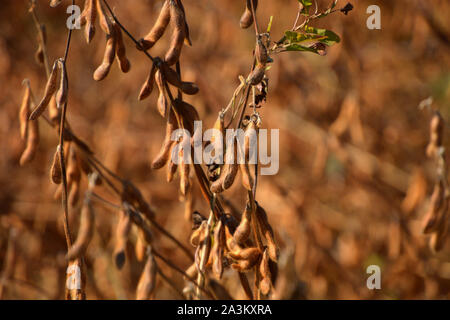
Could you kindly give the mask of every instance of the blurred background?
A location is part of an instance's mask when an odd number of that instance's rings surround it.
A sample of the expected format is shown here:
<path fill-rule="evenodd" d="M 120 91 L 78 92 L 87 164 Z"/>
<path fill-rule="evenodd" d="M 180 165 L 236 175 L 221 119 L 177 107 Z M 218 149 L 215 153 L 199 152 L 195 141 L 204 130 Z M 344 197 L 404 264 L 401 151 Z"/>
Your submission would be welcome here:
<path fill-rule="evenodd" d="M 260 111 L 265 129 L 280 129 L 280 169 L 277 175 L 260 177 L 256 200 L 266 209 L 281 249 L 278 277 L 273 296 L 278 299 L 450 299 L 450 242 L 438 253 L 432 253 L 427 236 L 422 233 L 423 221 L 436 177 L 436 164 L 424 155 L 429 136 L 430 111 L 418 109 L 419 102 L 431 96 L 446 121 L 450 120 L 450 2 L 445 0 L 419 1 L 395 1 L 360 0 L 352 2 L 354 9 L 346 16 L 339 12 L 313 22 L 313 26 L 330 29 L 341 36 L 341 43 L 330 48 L 326 56 L 296 52 L 277 54 L 269 73 L 269 97 Z M 43 67 L 36 63 L 37 35 L 26 1 L 1 0 L 0 16 L 0 299 L 64 299 L 65 269 L 65 244 L 60 200 L 53 199 L 56 188 L 49 180 L 49 170 L 58 140 L 54 130 L 40 120 L 41 142 L 34 162 L 21 168 L 18 163 L 25 144 L 19 137 L 18 114 L 24 90 L 22 79 L 29 78 L 36 97 L 42 96 L 46 81 Z M 102 60 L 105 42 L 100 30 L 88 47 L 81 31 L 75 31 L 67 66 L 70 79 L 68 119 L 74 132 L 83 138 L 109 168 L 134 182 L 156 210 L 156 219 L 187 246 L 192 225 L 184 217 L 184 204 L 179 200 L 178 182 L 166 183 L 165 170 L 151 171 L 149 164 L 161 146 L 166 126 L 156 109 L 157 93 L 140 103 L 137 96 L 150 68 L 149 60 L 126 38 L 127 53 L 132 65 L 130 73 L 122 74 L 115 63 L 109 76 L 103 82 L 94 82 L 92 74 Z M 238 76 L 247 74 L 251 65 L 255 37 L 252 29 L 243 30 L 238 27 L 245 1 L 230 0 L 212 1 L 184 0 L 193 46 L 184 48 L 181 63 L 184 79 L 198 83 L 201 93 L 186 99 L 197 108 L 205 126 L 212 127 L 220 109 L 226 106 L 239 82 Z M 143 266 L 133 255 L 135 235 L 129 241 L 129 259 L 121 272 L 115 268 L 112 257 L 117 210 L 96 202 L 96 231 L 87 253 L 87 298 L 92 299 L 134 299 L 136 284 Z M 109 0 L 119 19 L 136 37 L 143 37 L 153 25 L 162 3 L 158 0 Z M 38 0 L 37 11 L 47 30 L 50 61 L 63 56 L 67 31 L 65 6 L 50 8 L 47 1 Z M 294 23 L 298 4 L 295 0 L 260 0 L 258 19 L 263 27 L 273 15 L 272 36 L 277 41 Z M 157 247 L 177 265 L 186 270 L 190 263 L 171 242 L 156 235 Z M 366 8 L 373 3 L 381 7 L 381 30 L 368 30 Z M 368 265 L 378 265 L 381 269 L 381 290 L 369 290 L 366 285 Z M 223 283 L 234 298 L 244 298 L 235 272 L 225 272 Z M 239 212 L 245 205 L 245 196 L 238 183 L 224 195 Z M 171 288 L 159 279 L 155 299 L 180 298 Z M 208 205 L 196 190 L 194 208 L 206 216 Z M 164 53 L 170 37 L 166 36 L 150 52 L 157 57 Z M 169 269 L 164 272 L 180 289 L 184 286 L 183 278 Z M 76 234 L 80 205 L 71 210 L 72 232 Z M 331 0 L 318 1 L 319 8 L 326 9 Z M 339 0 L 338 7 L 342 7 L 348 2 Z"/>

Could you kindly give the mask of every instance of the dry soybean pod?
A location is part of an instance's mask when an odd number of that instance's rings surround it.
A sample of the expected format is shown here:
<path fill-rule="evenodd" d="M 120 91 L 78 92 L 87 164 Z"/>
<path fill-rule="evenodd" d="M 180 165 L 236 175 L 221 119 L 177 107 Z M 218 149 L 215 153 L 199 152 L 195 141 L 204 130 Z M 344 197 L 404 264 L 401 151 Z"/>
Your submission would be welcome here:
<path fill-rule="evenodd" d="M 34 159 L 40 139 L 39 130 L 39 126 L 38 121 L 30 121 L 28 126 L 27 135 L 26 147 L 20 158 L 20 165 L 22 166 L 30 162 Z"/>
<path fill-rule="evenodd" d="M 150 299 L 153 294 L 156 285 L 157 265 L 149 247 L 148 249 L 148 257 L 139 281 L 137 286 L 136 295 L 136 300 L 146 300 Z"/>
<path fill-rule="evenodd" d="M 183 150 L 181 147 L 180 152 L 180 162 L 179 166 L 180 182 L 180 191 L 182 195 L 186 195 L 190 188 L 191 187 L 190 182 L 189 173 L 190 175 L 190 165 L 184 161 Z"/>
<path fill-rule="evenodd" d="M 86 13 L 84 14 L 86 24 L 85 25 L 85 37 L 88 44 L 90 43 L 95 35 L 95 24 L 97 16 L 97 11 L 96 4 L 93 2 L 96 0 L 87 0 L 85 6 Z"/>
<path fill-rule="evenodd" d="M 181 1 L 182 0 L 176 0 L 177 3 L 182 11 L 185 18 L 185 30 L 186 34 L 185 41 L 184 41 L 186 45 L 192 46 L 192 42 L 190 38 L 190 34 L 189 27 L 186 20 L 186 15 L 184 7 Z"/>
<path fill-rule="evenodd" d="M 231 156 L 227 156 L 227 160 L 228 162 L 223 173 L 224 174 L 223 183 L 223 189 L 226 190 L 230 188 L 233 184 L 238 171 L 239 167 L 237 163 L 237 147 L 235 144 L 230 152 L 234 152 L 234 157 L 232 160 Z"/>
<path fill-rule="evenodd" d="M 25 140 L 27 136 L 28 128 L 28 124 L 30 111 L 31 95 L 30 81 L 26 78 L 23 82 L 26 86 L 25 91 L 21 105 L 19 113 L 20 131 L 20 135 L 23 140 Z"/>
<path fill-rule="evenodd" d="M 164 74 L 164 76 L 168 83 L 169 83 L 181 90 L 184 93 L 189 95 L 193 95 L 197 94 L 199 90 L 198 86 L 194 83 L 190 82 L 183 82 L 180 78 L 177 72 L 171 68 L 165 63 L 163 63 L 162 65 L 161 63 L 161 68 Z"/>
<path fill-rule="evenodd" d="M 239 168 L 241 173 L 241 178 L 242 184 L 248 191 L 252 191 L 254 182 L 253 177 L 252 177 L 248 163 L 243 163 L 245 164 L 239 164 Z"/>
<path fill-rule="evenodd" d="M 114 254 L 114 260 L 116 265 L 118 269 L 122 269 L 125 263 L 126 257 L 125 250 L 126 252 L 126 245 L 128 237 L 131 227 L 131 222 L 129 213 L 124 210 L 121 210 L 120 213 L 119 221 L 116 228 L 116 240 Z"/>
<path fill-rule="evenodd" d="M 66 69 L 63 60 L 59 59 L 58 58 L 58 62 L 60 71 L 60 83 L 59 88 L 56 95 L 56 104 L 58 109 L 62 109 L 63 105 L 67 102 L 68 92 L 68 86 Z"/>
<path fill-rule="evenodd" d="M 111 34 L 107 34 L 106 39 L 106 46 L 103 60 L 101 65 L 95 71 L 93 76 L 94 80 L 99 81 L 105 79 L 109 72 L 114 61 L 115 56 L 116 40 L 116 36 L 114 31 L 113 30 Z"/>
<path fill-rule="evenodd" d="M 60 145 L 58 145 L 56 151 L 54 155 L 53 161 L 50 172 L 51 181 L 55 184 L 59 185 L 62 181 L 61 165 L 60 160 Z"/>
<path fill-rule="evenodd" d="M 114 31 L 114 29 L 104 7 L 102 0 L 96 0 L 96 6 L 99 18 L 100 25 L 103 31 L 108 35 L 112 34 Z"/>
<path fill-rule="evenodd" d="M 113 21 L 114 30 L 115 28 L 116 40 L 116 58 L 118 62 L 120 68 L 123 73 L 126 73 L 130 71 L 131 66 L 130 62 L 126 56 L 126 48 L 124 42 L 121 28 L 114 22 Z"/>
<path fill-rule="evenodd" d="M 88 246 L 91 241 L 94 232 L 95 222 L 95 216 L 94 212 L 90 198 L 89 191 L 88 191 L 82 207 L 81 212 L 80 225 L 76 241 L 74 243 L 67 253 L 67 259 L 72 260 L 84 256 Z"/>
<path fill-rule="evenodd" d="M 174 161 L 169 161 L 167 168 L 167 182 L 172 182 L 173 180 L 173 178 L 177 170 L 178 166 Z M 171 153 L 172 155 L 172 152 Z"/>
<path fill-rule="evenodd" d="M 35 120 L 44 112 L 48 105 L 52 97 L 56 90 L 57 82 L 57 75 L 58 61 L 54 61 L 53 67 L 48 80 L 46 86 L 43 98 L 42 99 L 38 106 L 34 109 L 30 116 L 30 120 Z"/>
<path fill-rule="evenodd" d="M 167 108 L 169 108 L 169 103 L 167 98 L 165 94 L 164 81 L 161 73 L 158 69 L 155 74 L 155 81 L 158 87 L 159 91 L 159 96 L 157 101 L 157 105 L 158 111 L 162 117 L 165 117 L 166 115 Z"/>
<path fill-rule="evenodd" d="M 186 35 L 185 24 L 185 18 L 183 12 L 176 2 L 170 0 L 170 20 L 173 26 L 173 32 L 169 48 L 165 56 L 166 63 L 170 66 L 175 64 L 179 59 Z"/>
<path fill-rule="evenodd" d="M 255 10 L 256 11 L 258 4 L 258 0 L 247 0 L 246 3 L 246 7 L 245 11 L 241 17 L 240 22 L 240 27 L 244 29 L 245 29 L 251 26 L 252 25 L 254 20 L 252 10 L 252 5 L 250 1 L 253 1 L 253 5 Z"/>
<path fill-rule="evenodd" d="M 138 100 L 141 101 L 148 97 L 151 93 L 153 90 L 155 81 L 155 77 L 157 69 L 155 63 L 153 63 L 149 74 L 139 93 Z"/>
<path fill-rule="evenodd" d="M 255 68 L 250 74 L 248 78 L 248 82 L 252 85 L 254 86 L 259 84 L 263 80 L 265 73 L 266 66 L 263 64 L 258 63 Z"/>
<path fill-rule="evenodd" d="M 86 19 L 87 11 L 89 3 L 90 0 L 85 0 L 83 10 L 80 15 L 79 18 L 79 20 L 80 26 L 84 26 L 86 23 Z"/>
<path fill-rule="evenodd" d="M 157 41 L 161 38 L 165 31 L 171 19 L 170 14 L 170 0 L 166 0 L 163 5 L 159 15 L 156 22 L 148 34 L 144 38 L 139 41 L 141 46 L 145 51 L 153 47 Z"/>
<path fill-rule="evenodd" d="M 257 221 L 260 227 L 262 233 L 267 242 L 267 247 L 269 256 L 272 261 L 277 262 L 279 254 L 279 250 L 275 242 L 273 230 L 269 223 L 268 219 L 267 214 L 263 208 L 257 203 L 256 213 Z"/>
<path fill-rule="evenodd" d="M 213 261 L 212 269 L 215 276 L 219 279 L 221 279 L 223 272 L 223 257 L 225 245 L 225 236 L 224 231 L 223 224 L 221 220 L 219 220 L 216 225 L 214 231 L 214 243 L 212 249 L 211 249 Z"/>
<path fill-rule="evenodd" d="M 246 242 L 250 235 L 251 231 L 251 215 L 252 211 L 250 203 L 247 203 L 240 223 L 233 235 L 234 240 L 239 244 L 242 245 Z"/>
<path fill-rule="evenodd" d="M 445 188 L 442 181 L 440 181 L 435 184 L 433 192 L 431 197 L 430 204 L 428 211 L 425 218 L 425 225 L 423 231 L 425 233 L 430 233 L 437 230 L 438 224 L 438 218 L 439 214 L 442 210 L 441 209 L 444 205 L 446 201 L 445 198 Z"/>
<path fill-rule="evenodd" d="M 192 246 L 196 247 L 204 240 L 205 236 L 205 232 L 207 228 L 207 221 L 205 220 L 203 220 L 198 228 L 194 230 L 190 238 L 190 242 Z"/>
<path fill-rule="evenodd" d="M 261 260 L 260 265 L 259 271 L 262 277 L 262 278 L 259 284 L 259 287 L 263 295 L 267 295 L 270 293 L 272 286 L 271 277 L 272 279 L 269 263 L 269 257 L 267 249 L 265 249 Z"/>
<path fill-rule="evenodd" d="M 160 169 L 166 165 L 170 159 L 172 152 L 171 153 L 172 148 L 175 143 L 172 139 L 172 135 L 174 131 L 178 128 L 178 126 L 174 112 L 170 109 L 170 116 L 167 122 L 166 127 L 166 133 L 165 138 L 159 153 L 152 162 L 151 167 L 154 171 Z"/>

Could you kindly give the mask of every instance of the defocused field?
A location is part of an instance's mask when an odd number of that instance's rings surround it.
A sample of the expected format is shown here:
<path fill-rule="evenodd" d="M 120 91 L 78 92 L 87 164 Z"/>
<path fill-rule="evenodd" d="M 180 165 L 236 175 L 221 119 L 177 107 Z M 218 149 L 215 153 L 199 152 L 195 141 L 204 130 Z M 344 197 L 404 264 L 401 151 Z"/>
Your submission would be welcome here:
<path fill-rule="evenodd" d="M 280 129 L 280 169 L 277 175 L 260 177 L 256 200 L 266 209 L 282 250 L 274 299 L 450 299 L 450 242 L 436 255 L 429 249 L 429 238 L 422 233 L 423 220 L 435 180 L 436 164 L 425 156 L 429 135 L 430 112 L 417 108 L 420 102 L 430 96 L 434 98 L 433 107 L 440 110 L 445 120 L 450 121 L 450 2 L 445 0 L 423 1 L 435 25 L 431 24 L 415 1 L 357 1 L 348 16 L 338 13 L 313 22 L 315 26 L 329 28 L 341 36 L 341 43 L 330 48 L 326 57 L 296 52 L 278 54 L 269 73 L 270 85 L 267 102 L 260 111 L 265 129 Z M 65 244 L 60 201 L 52 198 L 56 188 L 49 180 L 49 169 L 58 140 L 53 130 L 42 122 L 39 152 L 31 165 L 20 167 L 19 160 L 25 144 L 19 138 L 18 113 L 24 89 L 22 80 L 28 78 L 36 95 L 40 96 L 45 86 L 45 73 L 33 56 L 37 48 L 36 31 L 27 9 L 28 1 L 2 0 L 0 12 L 0 299 L 60 299 L 64 297 L 65 268 Z M 99 34 L 88 47 L 81 31 L 74 34 L 68 62 L 70 85 L 68 117 L 74 132 L 83 138 L 109 168 L 136 183 L 155 209 L 156 219 L 187 245 L 192 226 L 184 217 L 184 205 L 179 200 L 177 183 L 166 183 L 165 171 L 152 171 L 148 165 L 160 148 L 165 123 L 157 113 L 155 94 L 140 104 L 136 98 L 150 67 L 149 60 L 126 39 L 132 70 L 124 75 L 114 66 L 108 78 L 101 82 L 92 81 L 92 73 L 103 58 L 104 36 Z M 181 62 L 184 78 L 199 85 L 201 93 L 186 100 L 197 108 L 205 126 L 213 126 L 218 111 L 226 106 L 238 83 L 238 75 L 246 75 L 251 67 L 254 32 L 238 28 L 244 1 L 230 0 L 210 1 L 184 0 L 193 46 L 184 48 Z M 129 244 L 129 259 L 121 272 L 113 266 L 112 256 L 116 211 L 96 203 L 96 233 L 86 255 L 88 299 L 132 299 L 143 264 L 133 257 L 133 237 Z M 116 14 L 133 35 L 144 36 L 155 19 L 162 1 L 142 0 L 110 1 Z M 67 30 L 65 7 L 49 8 L 48 1 L 38 0 L 39 19 L 47 26 L 50 61 L 63 55 Z M 293 26 L 297 8 L 296 0 L 260 0 L 258 19 L 263 26 L 274 16 L 272 33 L 276 39 Z M 169 241 L 156 235 L 155 244 L 183 270 L 191 264 Z M 382 30 L 368 30 L 366 9 L 371 3 L 381 6 Z M 380 265 L 382 272 L 381 290 L 367 290 L 366 266 Z M 224 283 L 234 298 L 245 298 L 234 272 L 224 274 Z M 246 199 L 241 188 L 234 186 L 224 194 L 239 211 Z M 179 298 L 168 286 L 158 281 L 156 299 Z M 209 205 L 197 194 L 194 208 L 206 215 Z M 184 279 L 168 268 L 164 273 L 182 289 Z M 162 54 L 168 40 L 167 36 L 150 52 L 156 56 Z M 70 222 L 74 233 L 77 229 L 79 209 L 71 210 Z M 326 8 L 330 0 L 318 1 L 320 8 Z"/>

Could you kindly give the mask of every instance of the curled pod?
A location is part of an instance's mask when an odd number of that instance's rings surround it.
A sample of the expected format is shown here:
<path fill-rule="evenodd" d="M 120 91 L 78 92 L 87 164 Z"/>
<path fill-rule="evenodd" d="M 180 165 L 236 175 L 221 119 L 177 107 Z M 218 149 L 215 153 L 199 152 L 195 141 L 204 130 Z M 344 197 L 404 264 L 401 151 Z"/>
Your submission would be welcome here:
<path fill-rule="evenodd" d="M 196 247 L 202 242 L 203 242 L 206 236 L 207 225 L 207 221 L 205 219 L 198 228 L 194 230 L 190 238 L 190 242 L 192 246 Z"/>
<path fill-rule="evenodd" d="M 155 81 L 158 87 L 159 91 L 159 96 L 157 101 L 157 105 L 158 111 L 162 117 L 166 117 L 167 110 L 170 106 L 167 98 L 165 94 L 164 81 L 161 73 L 158 69 L 155 74 Z"/>
<path fill-rule="evenodd" d="M 193 95 L 197 94 L 199 90 L 198 86 L 194 83 L 190 82 L 183 82 L 180 78 L 179 74 L 165 63 L 163 63 L 162 65 L 161 63 L 161 68 L 164 74 L 165 79 L 171 84 L 179 89 L 184 93 L 189 95 Z"/>
<path fill-rule="evenodd" d="M 169 161 L 167 168 L 167 182 L 172 182 L 175 174 L 177 170 L 178 167 L 179 166 L 172 161 Z"/>
<path fill-rule="evenodd" d="M 50 172 L 51 172 L 51 181 L 56 184 L 61 184 L 62 180 L 60 157 L 60 146 L 59 144 L 54 155 L 53 161 Z"/>
<path fill-rule="evenodd" d="M 255 68 L 250 74 L 248 80 L 249 83 L 254 86 L 258 85 L 263 80 L 265 73 L 266 66 L 263 64 L 258 63 Z"/>
<path fill-rule="evenodd" d="M 442 181 L 435 184 L 433 192 L 431 197 L 430 204 L 428 211 L 425 217 L 425 221 L 423 231 L 425 234 L 430 233 L 438 229 L 438 225 L 440 213 L 441 212 L 446 210 L 445 192 L 445 188 Z"/>
<path fill-rule="evenodd" d="M 85 13 L 84 15 L 82 14 L 85 20 L 85 37 L 88 44 L 91 42 L 95 34 L 95 24 L 97 15 L 97 11 L 96 4 L 93 2 L 96 0 L 87 0 L 85 6 Z"/>
<path fill-rule="evenodd" d="M 29 121 L 27 136 L 26 147 L 20 158 L 20 165 L 22 166 L 30 162 L 34 159 L 40 139 L 38 122 L 36 121 L 31 121 L 30 123 Z"/>
<path fill-rule="evenodd" d="M 60 109 L 66 104 L 68 95 L 68 85 L 66 69 L 65 64 L 62 60 L 58 60 L 60 71 L 60 82 L 58 90 L 56 94 L 56 104 L 58 109 Z"/>
<path fill-rule="evenodd" d="M 251 215 L 252 211 L 250 203 L 247 203 L 243 214 L 242 217 L 241 221 L 233 235 L 234 240 L 239 244 L 242 245 L 246 242 L 250 235 L 251 229 Z"/>
<path fill-rule="evenodd" d="M 153 294 L 156 285 L 157 265 L 155 260 L 151 252 L 148 255 L 147 260 L 140 278 L 137 286 L 136 295 L 136 300 L 145 300 L 150 299 Z"/>
<path fill-rule="evenodd" d="M 269 256 L 272 261 L 277 262 L 279 254 L 279 249 L 275 242 L 273 230 L 269 223 L 268 219 L 267 214 L 263 208 L 257 204 L 256 215 L 258 224 L 261 230 L 262 234 L 266 240 L 267 244 L 267 248 Z"/>
<path fill-rule="evenodd" d="M 141 49 L 147 50 L 153 47 L 158 40 L 162 37 L 169 23 L 171 18 L 170 13 L 170 0 L 166 0 L 163 5 L 159 15 L 156 22 L 148 34 L 144 38 L 139 41 L 141 47 L 137 49 Z"/>
<path fill-rule="evenodd" d="M 119 221 L 116 228 L 116 240 L 114 254 L 114 260 L 116 265 L 118 269 L 122 269 L 125 263 L 126 257 L 126 245 L 129 233 L 131 229 L 131 222 L 130 215 L 125 211 L 121 209 L 120 214 Z"/>
<path fill-rule="evenodd" d="M 76 241 L 74 243 L 69 250 L 67 254 L 67 259 L 72 260 L 83 257 L 91 240 L 93 236 L 95 224 L 95 216 L 93 208 L 88 196 L 87 197 L 84 202 L 81 212 L 80 225 Z"/>
<path fill-rule="evenodd" d="M 252 12 L 252 5 L 250 1 L 253 1 L 253 5 L 255 10 L 256 11 L 258 4 L 258 0 L 247 0 L 246 3 L 246 7 L 245 11 L 241 17 L 240 22 L 240 27 L 244 29 L 248 28 L 252 25 L 254 20 Z"/>
<path fill-rule="evenodd" d="M 105 79 L 109 72 L 114 61 L 115 56 L 116 40 L 116 36 L 114 32 L 110 33 L 112 34 L 108 34 L 106 38 L 107 40 L 103 61 L 101 65 L 95 71 L 93 76 L 94 80 L 99 81 Z"/>
<path fill-rule="evenodd" d="M 28 125 L 30 111 L 31 95 L 31 91 L 29 81 L 28 79 L 23 81 L 26 83 L 25 93 L 23 97 L 19 113 L 20 131 L 20 135 L 23 140 L 27 139 Z"/>
<path fill-rule="evenodd" d="M 270 292 L 272 288 L 272 280 L 271 282 L 272 277 L 270 269 L 269 262 L 270 259 L 268 254 L 267 249 L 266 249 L 263 254 L 260 264 L 259 271 L 262 277 L 262 278 L 259 284 L 259 287 L 263 295 L 268 295 Z"/>
<path fill-rule="evenodd" d="M 166 126 L 166 133 L 165 138 L 163 144 L 159 153 L 153 161 L 150 167 L 154 170 L 160 169 L 166 165 L 171 159 L 170 158 L 172 153 L 171 151 L 173 146 L 176 142 L 171 138 L 173 133 L 178 127 L 175 116 L 172 111 L 171 116 Z"/>
<path fill-rule="evenodd" d="M 173 26 L 173 32 L 169 48 L 165 56 L 166 63 L 170 66 L 176 63 L 179 59 L 186 35 L 186 29 L 185 31 L 186 24 L 184 14 L 180 7 L 174 1 L 170 1 L 170 20 Z"/>
<path fill-rule="evenodd" d="M 48 105 L 52 97 L 56 90 L 57 84 L 57 75 L 58 63 L 56 60 L 53 66 L 53 67 L 46 85 L 44 95 L 38 106 L 34 109 L 30 116 L 30 120 L 35 120 L 44 112 Z"/>
<path fill-rule="evenodd" d="M 141 101 L 148 97 L 150 95 L 153 90 L 155 81 L 155 75 L 157 71 L 157 69 L 154 63 L 153 62 L 150 72 L 143 85 L 140 91 L 139 95 L 138 100 Z"/>
<path fill-rule="evenodd" d="M 213 240 L 213 246 L 211 250 L 212 254 L 211 255 L 213 261 L 212 264 L 212 269 L 215 276 L 219 279 L 221 279 L 223 272 L 223 257 L 225 245 L 225 235 L 222 221 L 220 219 L 215 227 L 214 231 Z"/>
<path fill-rule="evenodd" d="M 116 58 L 118 62 L 120 68 L 123 73 L 126 73 L 130 71 L 131 65 L 127 57 L 126 56 L 126 48 L 124 42 L 121 28 L 116 23 L 112 23 L 115 30 L 116 38 Z"/>

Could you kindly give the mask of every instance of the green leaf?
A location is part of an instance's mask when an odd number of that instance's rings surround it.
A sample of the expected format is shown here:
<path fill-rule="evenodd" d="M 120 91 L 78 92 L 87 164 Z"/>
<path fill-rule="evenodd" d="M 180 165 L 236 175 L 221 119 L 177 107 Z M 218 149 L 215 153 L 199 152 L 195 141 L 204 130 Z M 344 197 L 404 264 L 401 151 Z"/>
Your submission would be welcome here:
<path fill-rule="evenodd" d="M 312 48 L 311 48 L 297 44 L 292 44 L 285 46 L 285 50 L 288 51 L 303 51 L 312 52 L 318 54 L 319 54 L 318 51 Z"/>
<path fill-rule="evenodd" d="M 313 3 L 312 0 L 298 0 L 303 6 L 302 11 L 301 9 L 301 14 L 306 15 L 306 16 L 309 15 L 309 7 L 312 6 Z"/>
<path fill-rule="evenodd" d="M 321 29 L 308 26 L 305 26 L 304 31 L 314 39 L 329 46 L 331 46 L 335 44 L 340 42 L 340 37 L 335 33 L 329 30 L 325 29 Z M 314 36 L 318 36 L 315 39 Z"/>

